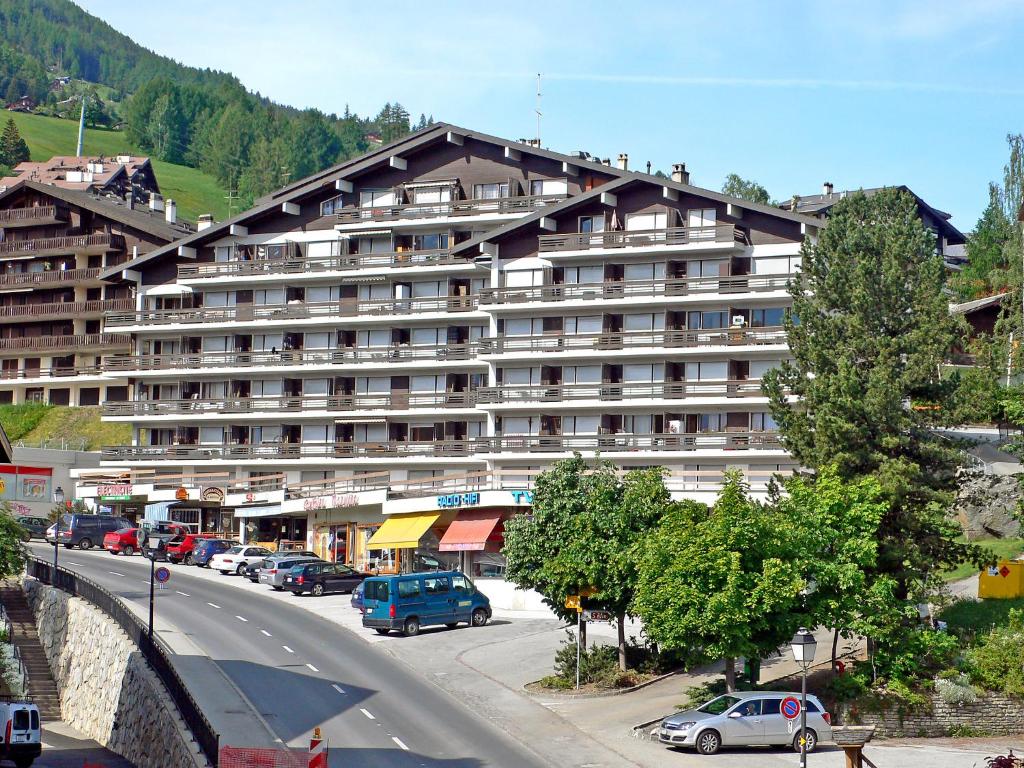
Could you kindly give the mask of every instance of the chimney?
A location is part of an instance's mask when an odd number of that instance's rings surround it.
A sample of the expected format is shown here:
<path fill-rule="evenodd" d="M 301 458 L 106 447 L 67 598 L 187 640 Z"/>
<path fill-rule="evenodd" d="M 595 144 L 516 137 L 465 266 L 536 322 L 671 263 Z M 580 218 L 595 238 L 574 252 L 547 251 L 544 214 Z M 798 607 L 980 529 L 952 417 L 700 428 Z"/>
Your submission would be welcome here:
<path fill-rule="evenodd" d="M 823 183 L 822 195 L 829 196 L 833 194 L 834 186 L 832 182 L 828 181 Z"/>
<path fill-rule="evenodd" d="M 176 204 L 173 199 L 167 198 L 165 201 L 165 218 L 166 222 L 173 225 L 177 223 Z"/>
<path fill-rule="evenodd" d="M 609 167 L 611 166 L 611 162 L 610 158 L 604 158 L 601 162 L 604 166 Z"/>
<path fill-rule="evenodd" d="M 617 165 L 618 169 L 625 171 L 628 170 L 628 154 L 620 153 L 618 157 L 618 161 Z"/>
<path fill-rule="evenodd" d="M 197 231 L 202 231 L 213 226 L 214 222 L 213 214 L 200 214 L 197 220 Z"/>
<path fill-rule="evenodd" d="M 678 183 L 689 184 L 690 179 L 688 171 L 686 169 L 685 163 L 677 163 L 672 165 L 671 180 Z"/>

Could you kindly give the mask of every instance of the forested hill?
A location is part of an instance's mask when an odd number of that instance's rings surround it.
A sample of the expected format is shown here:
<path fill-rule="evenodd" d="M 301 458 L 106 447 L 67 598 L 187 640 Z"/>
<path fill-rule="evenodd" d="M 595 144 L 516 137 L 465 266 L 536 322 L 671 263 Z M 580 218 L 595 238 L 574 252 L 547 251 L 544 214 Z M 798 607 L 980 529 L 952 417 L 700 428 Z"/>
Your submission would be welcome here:
<path fill-rule="evenodd" d="M 231 74 L 187 66 L 143 48 L 126 35 L 67 0 L 0 0 L 0 95 L 11 101 L 27 94 L 40 103 L 54 104 L 60 95 L 49 88 L 55 76 L 62 75 L 107 87 L 109 93 L 91 92 L 89 114 L 114 122 L 98 102 L 105 98 L 115 101 L 128 144 L 158 159 L 201 169 L 239 197 L 237 205 L 247 206 L 260 195 L 367 150 L 372 140 L 390 141 L 411 131 L 410 116 L 400 104 L 385 104 L 374 117 L 359 117 L 342 104 L 343 114 L 325 114 L 317 110 L 278 105 L 249 90 Z M 422 114 L 416 127 L 432 123 Z"/>

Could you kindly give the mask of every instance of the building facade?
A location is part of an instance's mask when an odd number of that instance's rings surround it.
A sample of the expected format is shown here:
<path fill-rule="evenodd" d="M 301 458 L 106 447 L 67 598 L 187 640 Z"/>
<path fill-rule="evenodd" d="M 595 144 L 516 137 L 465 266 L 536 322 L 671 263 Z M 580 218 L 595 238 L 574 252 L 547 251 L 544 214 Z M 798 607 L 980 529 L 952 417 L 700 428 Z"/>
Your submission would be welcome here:
<path fill-rule="evenodd" d="M 164 212 L 130 207 L 122 200 L 23 180 L 0 194 L 0 403 L 43 402 L 59 405 L 98 405 L 104 401 L 129 400 L 128 380 L 101 376 L 103 356 L 131 351 L 131 336 L 102 329 L 105 312 L 135 307 L 134 285 L 122 281 L 116 284 L 101 280 L 101 272 L 188 234 L 188 228 L 167 221 Z"/>
<path fill-rule="evenodd" d="M 355 566 L 391 570 L 446 562 L 479 576 L 499 575 L 502 522 L 530 506 L 533 477 L 560 457 L 600 455 L 622 468 L 664 465 L 674 496 L 711 500 L 728 468 L 742 471 L 755 491 L 763 492 L 771 476 L 792 472 L 793 462 L 780 445 L 759 379 L 788 354 L 782 324 L 803 238 L 815 236 L 820 220 L 690 186 L 680 168 L 671 181 L 442 124 L 270 195 L 249 212 L 104 272 L 106 279 L 135 281 L 136 307 L 106 314 L 106 331 L 132 337 L 133 353 L 107 358 L 105 375 L 130 381 L 131 398 L 104 405 L 104 418 L 132 424 L 134 444 L 106 448 L 101 475 L 83 474 L 76 495 L 106 505 L 151 506 L 197 530 L 218 530 L 252 540 L 297 542 Z"/>

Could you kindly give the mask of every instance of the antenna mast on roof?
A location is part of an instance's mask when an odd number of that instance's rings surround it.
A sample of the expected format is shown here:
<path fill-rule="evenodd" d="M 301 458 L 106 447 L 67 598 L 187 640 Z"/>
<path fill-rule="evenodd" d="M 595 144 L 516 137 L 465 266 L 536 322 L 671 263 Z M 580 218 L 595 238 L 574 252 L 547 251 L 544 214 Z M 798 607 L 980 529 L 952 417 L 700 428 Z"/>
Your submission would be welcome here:
<path fill-rule="evenodd" d="M 542 77 L 541 73 L 537 73 L 537 80 L 536 103 L 536 110 L 535 108 L 537 122 L 536 141 L 536 145 L 539 149 L 541 145 L 541 119 L 542 115 L 541 108 L 541 100 L 542 96 L 541 89 L 541 83 Z"/>

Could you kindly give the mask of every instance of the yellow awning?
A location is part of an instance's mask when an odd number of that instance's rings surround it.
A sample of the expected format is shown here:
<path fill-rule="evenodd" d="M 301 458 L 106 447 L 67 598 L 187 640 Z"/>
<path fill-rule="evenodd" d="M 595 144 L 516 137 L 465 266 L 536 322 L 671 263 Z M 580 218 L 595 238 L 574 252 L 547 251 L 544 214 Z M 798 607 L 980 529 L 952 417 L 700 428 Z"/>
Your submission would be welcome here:
<path fill-rule="evenodd" d="M 408 549 L 417 547 L 421 538 L 436 522 L 440 518 L 440 513 L 416 513 L 388 517 L 367 543 L 367 549 Z"/>

